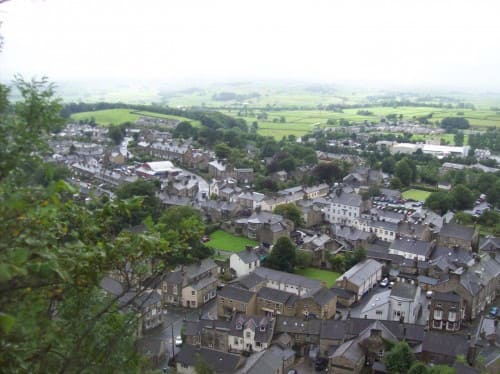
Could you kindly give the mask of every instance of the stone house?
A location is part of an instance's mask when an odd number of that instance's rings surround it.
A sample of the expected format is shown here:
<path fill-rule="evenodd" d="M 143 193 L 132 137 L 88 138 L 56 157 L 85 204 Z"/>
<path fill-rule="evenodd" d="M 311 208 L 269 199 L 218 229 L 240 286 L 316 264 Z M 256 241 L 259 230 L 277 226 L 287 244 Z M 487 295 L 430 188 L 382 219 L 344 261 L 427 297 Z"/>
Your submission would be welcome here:
<path fill-rule="evenodd" d="M 256 315 L 256 294 L 257 293 L 233 286 L 228 285 L 218 292 L 217 299 L 217 313 L 218 317 L 230 317 L 236 313 L 241 313 L 247 315 Z"/>
<path fill-rule="evenodd" d="M 500 264 L 496 259 L 492 259 L 487 253 L 476 257 L 476 261 L 473 266 L 466 269 L 460 268 L 454 271 L 450 271 L 447 277 L 432 287 L 432 291 L 445 292 L 454 292 L 462 297 L 465 311 L 464 319 L 471 320 L 475 319 L 486 307 L 490 303 L 495 299 L 500 290 Z"/>
<path fill-rule="evenodd" d="M 265 243 L 273 244 L 281 237 L 290 237 L 290 233 L 292 232 L 294 227 L 293 222 L 278 215 L 267 212 L 258 212 L 247 218 L 238 219 L 228 228 L 238 235 L 242 235 L 254 240 Z"/>
<path fill-rule="evenodd" d="M 198 308 L 216 296 L 218 265 L 211 259 L 204 259 L 197 263 L 186 266 L 182 266 L 171 272 L 168 272 L 163 278 L 161 282 L 162 298 L 164 303 L 191 308 Z"/>
<path fill-rule="evenodd" d="M 389 248 L 389 254 L 398 255 L 402 256 L 407 259 L 416 259 L 420 261 L 428 261 L 432 254 L 436 246 L 436 242 L 428 242 L 415 239 L 397 237 L 391 244 Z"/>
<path fill-rule="evenodd" d="M 477 228 L 472 228 L 457 224 L 445 223 L 442 227 L 439 233 L 438 244 L 444 247 L 452 248 L 456 246 L 472 251 L 472 250 L 477 251 L 479 242 L 479 234 Z"/>
<path fill-rule="evenodd" d="M 329 319 L 334 317 L 336 313 L 337 296 L 335 292 L 326 288 L 323 288 L 311 295 L 303 297 L 296 300 L 295 305 L 295 316 L 302 316 L 309 318 Z"/>
<path fill-rule="evenodd" d="M 267 287 L 263 287 L 257 292 L 256 299 L 256 314 L 272 317 L 277 315 L 294 316 L 295 314 L 295 304 L 298 298 L 296 294 Z"/>
<path fill-rule="evenodd" d="M 208 173 L 210 177 L 217 178 L 225 177 L 226 175 L 227 164 L 225 160 L 215 160 L 208 163 Z"/>
<path fill-rule="evenodd" d="M 356 301 L 359 301 L 363 295 L 376 285 L 382 278 L 382 271 L 383 265 L 376 261 L 371 259 L 367 259 L 357 264 L 340 276 L 335 283 L 336 287 L 351 291 L 356 294 Z"/>
<path fill-rule="evenodd" d="M 465 311 L 462 298 L 457 294 L 453 292 L 447 292 L 443 293 L 439 292 L 434 292 L 430 303 L 429 320 L 429 328 L 435 330 L 453 332 L 460 330 L 462 321 Z"/>

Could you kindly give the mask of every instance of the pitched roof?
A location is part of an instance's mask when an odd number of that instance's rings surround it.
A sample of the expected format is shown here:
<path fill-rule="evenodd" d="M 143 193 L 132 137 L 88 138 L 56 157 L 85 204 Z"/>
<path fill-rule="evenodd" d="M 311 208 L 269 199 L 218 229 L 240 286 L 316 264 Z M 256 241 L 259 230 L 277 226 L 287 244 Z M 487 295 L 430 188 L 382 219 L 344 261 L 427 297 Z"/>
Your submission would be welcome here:
<path fill-rule="evenodd" d="M 295 355 L 294 351 L 290 349 L 282 349 L 276 346 L 273 346 L 265 352 L 254 364 L 246 373 L 251 374 L 274 373 L 281 369 L 284 361 Z"/>
<path fill-rule="evenodd" d="M 441 236 L 445 236 L 462 239 L 462 240 L 471 241 L 473 237 L 475 230 L 476 229 L 457 224 L 444 223 L 439 234 Z"/>
<path fill-rule="evenodd" d="M 254 272 L 251 273 L 238 279 L 234 284 L 238 286 L 248 290 L 252 289 L 261 283 L 265 281 L 265 279 Z"/>
<path fill-rule="evenodd" d="M 176 361 L 187 366 L 195 366 L 199 355 L 200 358 L 217 373 L 226 374 L 233 374 L 236 370 L 240 361 L 240 356 L 235 354 L 226 353 L 205 348 L 198 348 L 186 344 L 176 356 Z"/>
<path fill-rule="evenodd" d="M 259 260 L 259 258 L 255 253 L 254 251 L 250 250 L 245 250 L 236 254 L 241 260 L 243 263 L 248 264 Z"/>
<path fill-rule="evenodd" d="M 455 357 L 460 354 L 466 355 L 468 346 L 467 341 L 467 337 L 463 335 L 457 335 L 432 331 L 427 331 L 424 336 L 422 344 L 422 352 L 431 352 L 435 354 L 447 356 Z"/>
<path fill-rule="evenodd" d="M 360 195 L 354 193 L 350 194 L 342 192 L 338 195 L 335 193 L 331 195 L 332 197 L 331 201 L 335 204 L 340 204 L 350 206 L 358 207 L 362 204 L 362 199 Z"/>
<path fill-rule="evenodd" d="M 434 291 L 432 296 L 432 300 L 441 301 L 453 302 L 458 303 L 460 302 L 462 298 L 457 294 L 453 292 L 438 292 Z"/>
<path fill-rule="evenodd" d="M 383 265 L 376 261 L 371 259 L 367 259 L 357 264 L 340 276 L 337 281 L 338 282 L 345 278 L 349 281 L 357 285 L 362 285 L 366 280 L 368 278 L 381 269 L 382 269 Z"/>
<path fill-rule="evenodd" d="M 218 291 L 218 296 L 247 303 L 251 300 L 255 293 L 244 289 L 239 288 L 229 285 L 226 286 L 221 289 L 223 290 Z"/>
<path fill-rule="evenodd" d="M 321 281 L 311 279 L 298 275 L 275 270 L 263 267 L 259 267 L 255 269 L 254 273 L 268 280 L 280 282 L 301 287 L 306 289 L 312 292 L 319 290 L 322 286 Z"/>
<path fill-rule="evenodd" d="M 418 287 L 410 283 L 397 282 L 393 287 L 391 291 L 391 297 L 403 298 L 404 299 L 414 300 L 416 296 L 418 289 Z"/>
<path fill-rule="evenodd" d="M 294 334 L 298 333 L 300 334 L 319 335 L 321 330 L 321 320 L 315 319 L 311 319 L 305 320 L 299 317 L 290 317 L 278 315 L 276 319 L 275 329 L 276 333 L 289 333 Z"/>
<path fill-rule="evenodd" d="M 286 303 L 291 297 L 296 295 L 292 293 L 267 287 L 262 287 L 257 293 L 257 297 L 272 301 L 276 303 Z"/>
<path fill-rule="evenodd" d="M 397 238 L 391 243 L 390 249 L 412 254 L 416 255 L 420 255 L 426 257 L 426 258 L 430 256 L 432 252 L 433 247 L 433 243 L 425 241 L 413 239 L 405 238 Z"/>

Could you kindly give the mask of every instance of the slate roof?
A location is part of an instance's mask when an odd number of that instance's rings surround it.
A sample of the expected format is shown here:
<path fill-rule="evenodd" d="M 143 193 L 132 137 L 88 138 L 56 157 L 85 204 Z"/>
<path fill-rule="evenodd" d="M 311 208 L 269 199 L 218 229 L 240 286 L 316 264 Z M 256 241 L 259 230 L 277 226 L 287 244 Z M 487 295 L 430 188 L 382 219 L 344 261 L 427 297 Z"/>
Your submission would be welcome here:
<path fill-rule="evenodd" d="M 432 243 L 424 241 L 411 239 L 407 238 L 397 238 L 391 243 L 390 249 L 396 250 L 411 254 L 424 256 L 426 258 L 430 257 L 433 247 Z"/>
<path fill-rule="evenodd" d="M 295 294 L 279 290 L 266 287 L 262 287 L 257 293 L 257 297 L 272 301 L 276 303 L 280 303 L 284 304 Z"/>
<path fill-rule="evenodd" d="M 239 301 L 242 302 L 247 303 L 251 300 L 255 293 L 250 291 L 239 288 L 229 285 L 226 286 L 221 289 L 223 290 L 218 291 L 218 296 L 221 297 Z"/>
<path fill-rule="evenodd" d="M 186 344 L 176 356 L 176 361 L 187 366 L 195 367 L 198 354 L 204 362 L 219 374 L 234 374 L 240 361 L 240 356 L 235 354 L 226 353 L 205 348 L 198 348 Z"/>
<path fill-rule="evenodd" d="M 356 295 L 355 294 L 355 293 L 351 291 L 347 290 L 337 287 L 333 287 L 330 289 L 337 297 L 341 297 L 347 299 L 348 299 Z"/>
<path fill-rule="evenodd" d="M 326 288 L 322 288 L 313 295 L 312 298 L 317 304 L 322 306 L 328 303 L 334 298 L 336 298 L 336 294 L 335 292 L 331 290 Z"/>
<path fill-rule="evenodd" d="M 216 283 L 217 283 L 217 279 L 215 277 L 211 276 L 207 277 L 205 277 L 200 280 L 197 282 L 191 285 L 192 288 L 196 290 L 200 290 L 211 284 Z"/>
<path fill-rule="evenodd" d="M 457 294 L 453 292 L 438 292 L 434 291 L 432 296 L 432 300 L 458 303 L 461 301 L 461 297 Z"/>
<path fill-rule="evenodd" d="M 322 283 L 320 281 L 311 279 L 298 275 L 279 271 L 263 267 L 257 267 L 254 272 L 259 276 L 265 279 L 298 286 L 307 289 L 311 292 L 314 292 L 318 290 L 322 287 Z"/>
<path fill-rule="evenodd" d="M 259 257 L 251 250 L 245 250 L 236 254 L 241 260 L 243 262 L 246 264 L 248 264 L 259 260 Z"/>
<path fill-rule="evenodd" d="M 253 272 L 249 274 L 240 278 L 234 282 L 234 285 L 236 285 L 247 290 L 251 290 L 252 289 L 260 284 L 266 280 L 262 277 L 258 275 L 254 272 Z"/>
<path fill-rule="evenodd" d="M 485 237 L 487 238 L 482 238 L 480 242 L 479 249 L 482 251 L 493 251 L 497 250 L 497 252 L 500 248 L 500 238 L 498 237 Z"/>
<path fill-rule="evenodd" d="M 414 300 L 416 296 L 418 288 L 418 287 L 409 283 L 398 282 L 396 283 L 395 283 L 391 291 L 391 297 L 403 298 L 404 299 Z"/>
<path fill-rule="evenodd" d="M 431 352 L 435 354 L 440 355 L 451 357 L 455 357 L 461 354 L 466 356 L 468 347 L 467 340 L 466 336 L 462 335 L 457 335 L 432 331 L 427 331 L 424 336 L 422 344 L 422 352 Z"/>
<path fill-rule="evenodd" d="M 354 193 L 350 194 L 342 192 L 337 196 L 336 192 L 331 195 L 331 200 L 333 204 L 340 204 L 349 206 L 358 207 L 362 204 L 362 199 L 360 195 Z"/>
<path fill-rule="evenodd" d="M 340 276 L 337 281 L 338 282 L 342 281 L 345 277 L 349 281 L 357 285 L 362 285 L 366 280 L 368 278 L 381 269 L 382 269 L 383 265 L 376 261 L 371 259 L 366 259 L 366 260 L 357 264 Z"/>
<path fill-rule="evenodd" d="M 286 360 L 295 355 L 294 351 L 290 349 L 282 349 L 276 346 L 273 346 L 265 352 L 254 364 L 246 373 L 251 374 L 275 373 L 281 370 L 283 364 L 283 360 Z"/>
<path fill-rule="evenodd" d="M 123 293 L 124 289 L 121 283 L 113 279 L 108 277 L 104 277 L 101 281 L 100 284 L 101 288 L 115 296 L 117 296 Z"/>
<path fill-rule="evenodd" d="M 462 239 L 462 240 L 471 241 L 475 232 L 474 228 L 472 228 L 457 224 L 447 223 L 443 225 L 439 234 L 440 236 L 444 236 Z"/>
<path fill-rule="evenodd" d="M 276 319 L 275 329 L 276 333 L 302 334 L 317 335 L 319 336 L 321 328 L 322 321 L 317 319 L 311 319 L 305 320 L 299 317 L 290 317 L 278 315 Z"/>

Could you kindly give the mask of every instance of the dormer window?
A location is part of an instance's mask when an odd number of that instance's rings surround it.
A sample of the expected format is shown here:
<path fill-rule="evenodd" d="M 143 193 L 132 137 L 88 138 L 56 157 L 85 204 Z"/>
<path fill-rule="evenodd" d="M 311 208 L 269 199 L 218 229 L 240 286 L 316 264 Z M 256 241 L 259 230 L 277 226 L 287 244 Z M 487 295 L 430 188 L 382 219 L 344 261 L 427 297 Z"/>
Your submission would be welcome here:
<path fill-rule="evenodd" d="M 260 327 L 260 331 L 263 332 L 267 331 L 266 330 L 266 326 L 265 325 L 261 325 Z"/>
<path fill-rule="evenodd" d="M 239 322 L 237 322 L 236 325 L 236 329 L 238 330 L 242 330 L 242 324 Z"/>

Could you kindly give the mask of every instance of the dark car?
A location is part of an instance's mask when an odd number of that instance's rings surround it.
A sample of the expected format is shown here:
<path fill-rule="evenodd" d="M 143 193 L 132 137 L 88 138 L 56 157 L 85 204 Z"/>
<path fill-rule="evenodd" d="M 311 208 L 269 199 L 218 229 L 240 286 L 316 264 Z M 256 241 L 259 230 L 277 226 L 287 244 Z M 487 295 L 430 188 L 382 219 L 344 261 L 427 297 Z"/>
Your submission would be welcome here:
<path fill-rule="evenodd" d="M 315 370 L 318 371 L 323 371 L 327 368 L 328 364 L 328 359 L 324 358 L 317 358 L 315 362 Z"/>

